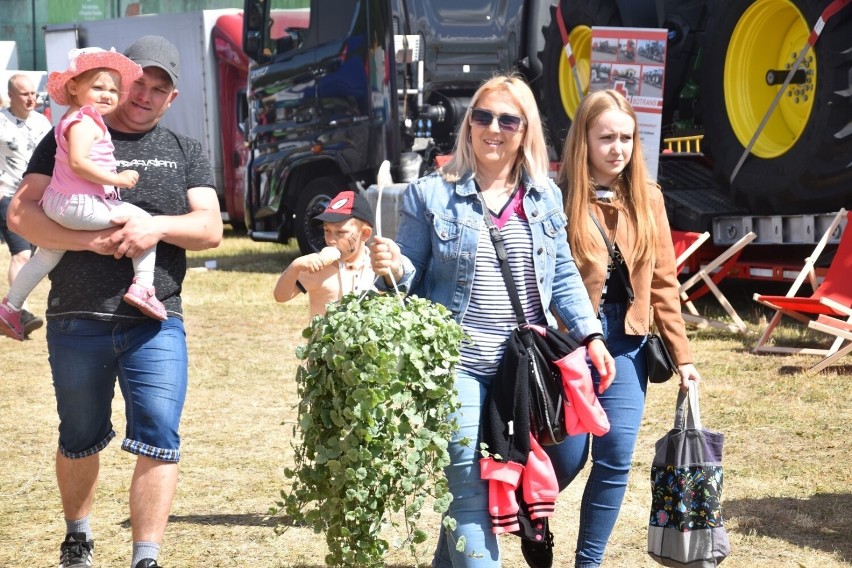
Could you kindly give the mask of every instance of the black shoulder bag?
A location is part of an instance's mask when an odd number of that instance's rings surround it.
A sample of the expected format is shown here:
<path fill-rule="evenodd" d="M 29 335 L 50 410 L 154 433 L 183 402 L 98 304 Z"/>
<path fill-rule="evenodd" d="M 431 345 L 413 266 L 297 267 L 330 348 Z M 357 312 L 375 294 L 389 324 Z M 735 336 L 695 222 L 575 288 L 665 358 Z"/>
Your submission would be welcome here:
<path fill-rule="evenodd" d="M 645 353 L 647 365 L 648 380 L 653 383 L 662 383 L 668 381 L 676 371 L 676 366 L 665 344 L 659 335 L 655 333 L 650 333 L 650 327 L 645 331 L 646 339 Z M 608 250 L 610 258 L 626 290 L 629 303 L 636 310 L 634 302 L 635 295 L 631 285 L 623 269 L 619 268 L 618 256 L 614 246 L 607 236 L 597 217 L 590 211 L 590 216 L 599 230 Z M 625 320 L 628 325 L 632 326 L 629 321 Z M 640 316 L 639 321 L 642 321 Z"/>
<path fill-rule="evenodd" d="M 554 363 L 581 346 L 565 333 L 547 325 L 543 334 L 531 329 L 525 317 L 511 271 L 507 261 L 507 255 L 500 231 L 493 222 L 490 212 L 481 193 L 477 193 L 483 208 L 485 222 L 496 251 L 501 270 L 518 324 L 507 342 L 514 347 L 506 350 L 501 365 L 508 369 L 517 368 L 519 377 L 523 377 L 529 382 L 530 430 L 541 446 L 560 444 L 567 435 L 565 412 L 566 399 L 561 370 Z M 526 369 L 520 369 L 520 362 L 526 360 Z M 518 361 L 506 361 L 506 357 L 517 357 Z"/>

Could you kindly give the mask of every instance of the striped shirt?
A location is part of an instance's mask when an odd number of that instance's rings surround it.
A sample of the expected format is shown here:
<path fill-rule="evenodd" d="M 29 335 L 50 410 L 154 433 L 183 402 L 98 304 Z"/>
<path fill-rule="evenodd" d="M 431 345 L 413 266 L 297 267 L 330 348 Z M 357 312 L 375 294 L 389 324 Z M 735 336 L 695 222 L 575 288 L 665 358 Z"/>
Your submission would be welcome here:
<path fill-rule="evenodd" d="M 457 366 L 461 370 L 479 375 L 493 375 L 496 371 L 505 348 L 505 343 L 511 332 L 518 324 L 504 281 L 494 246 L 484 221 L 480 227 L 470 302 L 461 322 L 462 327 L 469 337 L 461 346 L 461 360 Z M 532 253 L 532 235 L 522 208 L 523 191 L 516 191 L 499 216 L 492 215 L 496 226 L 500 227 L 509 262 L 520 300 L 527 321 L 533 323 L 543 323 L 545 318 L 537 286 Z"/>

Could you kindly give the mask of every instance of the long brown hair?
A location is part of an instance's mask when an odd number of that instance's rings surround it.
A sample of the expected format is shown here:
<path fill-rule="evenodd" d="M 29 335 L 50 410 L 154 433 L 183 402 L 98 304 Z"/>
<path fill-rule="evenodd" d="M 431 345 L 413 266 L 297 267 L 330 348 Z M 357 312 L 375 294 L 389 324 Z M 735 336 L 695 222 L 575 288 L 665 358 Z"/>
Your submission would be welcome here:
<path fill-rule="evenodd" d="M 590 204 L 595 197 L 595 183 L 591 176 L 589 168 L 588 130 L 596 123 L 601 114 L 610 110 L 619 110 L 629 115 L 634 121 L 632 158 L 610 189 L 616 193 L 630 221 L 629 226 L 634 233 L 632 255 L 637 262 L 647 262 L 653 260 L 657 236 L 657 226 L 650 206 L 649 187 L 656 184 L 648 175 L 639 138 L 637 117 L 631 105 L 621 94 L 614 90 L 604 90 L 587 95 L 579 105 L 565 142 L 563 154 L 556 180 L 563 193 L 565 211 L 569 221 L 568 230 L 568 239 L 575 261 L 580 265 L 587 263 L 602 263 L 605 259 L 595 258 L 592 252 L 599 232 L 589 217 Z"/>
<path fill-rule="evenodd" d="M 512 173 L 515 181 L 519 181 L 522 170 L 535 181 L 543 182 L 548 174 L 548 158 L 542 124 L 534 96 L 527 83 L 517 74 L 510 73 L 496 75 L 482 84 L 473 96 L 459 128 L 452 159 L 439 170 L 446 181 L 456 182 L 469 174 L 476 174 L 476 161 L 470 140 L 471 133 L 470 118 L 471 111 L 483 97 L 493 92 L 504 92 L 509 94 L 523 113 L 525 120 L 522 143 L 515 162 Z"/>

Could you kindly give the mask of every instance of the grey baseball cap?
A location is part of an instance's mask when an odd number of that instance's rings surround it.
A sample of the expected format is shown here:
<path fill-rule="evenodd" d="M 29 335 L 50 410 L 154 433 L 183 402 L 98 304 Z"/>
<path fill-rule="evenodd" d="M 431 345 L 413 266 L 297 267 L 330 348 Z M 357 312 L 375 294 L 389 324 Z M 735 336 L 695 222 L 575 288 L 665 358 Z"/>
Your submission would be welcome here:
<path fill-rule="evenodd" d="M 176 87 L 179 75 L 180 63 L 178 50 L 174 45 L 162 36 L 148 35 L 138 39 L 125 50 L 124 55 L 144 68 L 151 66 L 159 67 L 167 72 L 172 82 Z"/>

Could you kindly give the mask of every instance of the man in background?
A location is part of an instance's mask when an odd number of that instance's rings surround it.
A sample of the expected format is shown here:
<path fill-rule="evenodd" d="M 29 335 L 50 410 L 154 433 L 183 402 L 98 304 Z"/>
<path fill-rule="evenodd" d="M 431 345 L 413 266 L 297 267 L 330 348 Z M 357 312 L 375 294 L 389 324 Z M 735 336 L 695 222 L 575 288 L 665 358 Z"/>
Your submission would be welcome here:
<path fill-rule="evenodd" d="M 158 123 L 178 95 L 179 55 L 176 46 L 161 36 L 144 36 L 128 47 L 124 54 L 143 68 L 143 75 L 130 86 L 127 99 L 106 117 L 119 170 L 131 167 L 139 172 L 139 184 L 121 197 L 153 214 L 146 218 L 133 217 L 115 228 L 98 231 L 70 230 L 48 218 L 39 204 L 52 178 L 57 140 L 49 135 L 37 146 L 9 212 L 9 225 L 40 246 L 68 250 L 58 265 L 51 271 L 47 310 L 47 344 L 59 419 L 59 437 L 56 458 L 56 475 L 65 523 L 65 539 L 60 546 L 59 568 L 90 568 L 93 564 L 95 538 L 90 516 L 100 473 L 100 454 L 116 435 L 111 417 L 116 382 L 124 395 L 125 434 L 120 447 L 137 458 L 128 491 L 132 546 L 129 568 L 159 568 L 158 559 L 177 485 L 180 444 L 179 424 L 187 391 L 189 363 L 180 292 L 186 272 L 186 251 L 213 248 L 221 242 L 223 228 L 212 168 L 200 142 L 169 130 Z M 169 315 L 163 322 L 144 315 L 122 299 L 124 292 L 118 288 L 133 277 L 132 258 L 156 244 L 155 288 Z"/>
<path fill-rule="evenodd" d="M 8 272 L 8 285 L 12 284 L 21 269 L 31 256 L 32 250 L 31 244 L 22 237 L 10 231 L 7 225 L 7 212 L 12 198 L 17 190 L 29 160 L 37 144 L 51 128 L 50 121 L 43 115 L 35 111 L 36 101 L 36 90 L 32 81 L 26 74 L 16 74 L 9 77 L 8 86 L 9 108 L 0 109 L 0 242 L 5 241 L 11 254 Z M 27 310 L 25 305 L 21 315 L 25 336 L 43 325 L 43 320 Z"/>

